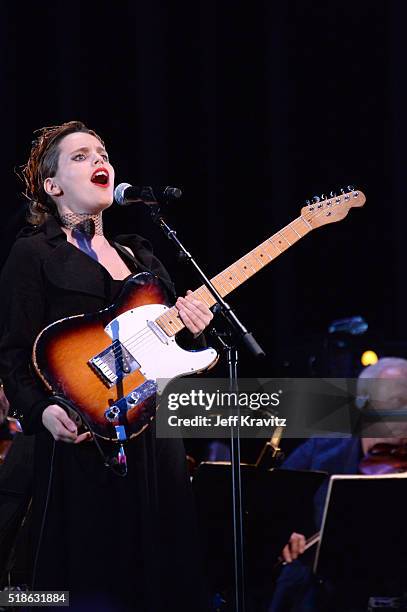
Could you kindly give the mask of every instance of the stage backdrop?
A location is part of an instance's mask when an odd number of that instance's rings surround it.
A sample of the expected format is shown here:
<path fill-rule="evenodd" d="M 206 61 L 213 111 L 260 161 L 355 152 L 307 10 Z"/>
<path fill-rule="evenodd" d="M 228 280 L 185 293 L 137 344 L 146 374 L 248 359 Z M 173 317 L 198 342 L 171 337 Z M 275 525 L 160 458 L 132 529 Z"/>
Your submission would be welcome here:
<path fill-rule="evenodd" d="M 81 118 L 104 137 L 120 182 L 182 186 L 184 200 L 168 209 L 168 216 L 208 274 L 216 273 L 299 215 L 304 199 L 352 184 L 367 193 L 365 208 L 351 211 L 346 220 L 314 231 L 229 298 L 240 316 L 268 353 L 261 367 L 241 351 L 240 373 L 272 375 L 283 356 L 310 339 L 320 342 L 331 320 L 352 315 L 364 315 L 373 334 L 383 341 L 406 339 L 405 231 L 407 220 L 405 168 L 406 148 L 406 2 L 368 0 L 219 2 L 208 0 L 183 3 L 152 0 L 90 3 L 53 1 L 21 4 L 5 0 L 0 19 L 2 135 L 1 157 L 2 185 L 1 262 L 5 257 L 23 220 L 24 204 L 13 168 L 25 162 L 35 128 Z M 112 208 L 106 219 L 110 232 L 136 232 L 148 237 L 176 280 L 180 292 L 198 285 L 194 274 L 178 263 L 170 247 L 140 205 L 125 209 Z"/>

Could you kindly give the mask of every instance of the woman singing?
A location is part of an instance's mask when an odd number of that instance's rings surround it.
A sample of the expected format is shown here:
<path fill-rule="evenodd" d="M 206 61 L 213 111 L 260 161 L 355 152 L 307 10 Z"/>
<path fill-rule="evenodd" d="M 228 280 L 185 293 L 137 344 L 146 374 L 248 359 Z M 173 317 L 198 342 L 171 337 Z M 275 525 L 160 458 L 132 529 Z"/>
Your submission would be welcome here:
<path fill-rule="evenodd" d="M 34 339 L 46 325 L 68 316 L 99 311 L 114 301 L 129 275 L 148 270 L 160 278 L 171 293 L 172 283 L 164 267 L 152 253 L 149 243 L 138 235 L 121 236 L 115 243 L 104 235 L 102 214 L 113 202 L 114 171 L 101 138 L 79 121 L 40 130 L 23 171 L 29 199 L 29 219 L 31 226 L 20 233 L 4 267 L 0 281 L 1 295 L 0 373 L 13 413 L 19 415 L 25 434 L 35 434 L 35 450 L 33 496 L 33 590 L 70 590 L 73 609 L 159 612 L 164 609 L 190 612 L 205 609 L 205 598 L 200 585 L 199 564 L 195 561 L 193 512 L 182 442 L 178 440 L 156 439 L 153 425 L 126 445 L 128 473 L 123 479 L 105 466 L 89 433 L 78 433 L 76 424 L 30 372 L 30 360 Z M 181 317 L 192 338 L 200 335 L 212 318 L 210 310 L 189 293 L 175 302 Z"/>

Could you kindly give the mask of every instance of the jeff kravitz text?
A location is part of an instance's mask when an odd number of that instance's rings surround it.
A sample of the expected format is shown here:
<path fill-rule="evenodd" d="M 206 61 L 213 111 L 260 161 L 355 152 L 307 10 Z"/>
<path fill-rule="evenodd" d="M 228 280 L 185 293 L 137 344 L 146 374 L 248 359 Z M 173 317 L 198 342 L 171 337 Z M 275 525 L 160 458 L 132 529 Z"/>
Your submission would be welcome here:
<path fill-rule="evenodd" d="M 263 418 L 248 416 L 250 415 L 230 415 L 226 417 L 223 417 L 219 415 L 209 416 L 197 415 L 190 418 L 184 417 L 180 417 L 176 415 L 171 415 L 168 419 L 168 424 L 172 427 L 237 427 L 238 425 L 241 427 L 286 427 L 286 419 L 272 416 Z"/>

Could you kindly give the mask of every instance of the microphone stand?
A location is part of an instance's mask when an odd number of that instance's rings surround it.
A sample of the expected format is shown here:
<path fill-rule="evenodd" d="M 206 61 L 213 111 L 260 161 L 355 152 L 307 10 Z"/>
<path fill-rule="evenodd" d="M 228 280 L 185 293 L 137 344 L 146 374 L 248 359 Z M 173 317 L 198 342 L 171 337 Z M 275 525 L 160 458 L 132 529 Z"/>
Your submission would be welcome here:
<path fill-rule="evenodd" d="M 221 340 L 226 351 L 229 374 L 229 388 L 232 393 L 238 393 L 238 378 L 237 373 L 238 355 L 237 344 L 242 343 L 255 357 L 264 356 L 264 352 L 253 336 L 244 326 L 230 307 L 225 301 L 197 263 L 178 238 L 174 229 L 170 227 L 162 215 L 160 204 L 156 203 L 149 206 L 153 221 L 159 226 L 168 239 L 174 243 L 181 257 L 193 266 L 205 285 L 213 296 L 216 302 L 215 307 L 223 316 L 227 322 L 230 330 L 228 342 Z M 234 554 L 234 566 L 235 586 L 234 591 L 235 605 L 234 612 L 245 612 L 244 558 L 243 539 L 243 527 L 241 477 L 240 465 L 241 461 L 240 436 L 240 409 L 238 404 L 236 410 L 238 426 L 231 425 L 230 437 L 231 443 L 231 457 L 232 479 Z"/>

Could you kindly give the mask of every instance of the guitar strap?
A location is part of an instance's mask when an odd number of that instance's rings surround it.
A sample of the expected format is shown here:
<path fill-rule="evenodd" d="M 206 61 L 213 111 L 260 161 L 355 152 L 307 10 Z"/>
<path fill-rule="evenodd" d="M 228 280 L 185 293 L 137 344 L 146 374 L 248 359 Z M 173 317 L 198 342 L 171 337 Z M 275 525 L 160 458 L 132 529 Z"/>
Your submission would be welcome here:
<path fill-rule="evenodd" d="M 151 270 L 148 270 L 146 266 L 144 266 L 138 258 L 134 255 L 132 250 L 130 248 L 128 249 L 122 245 L 114 241 L 113 240 L 113 244 L 117 250 L 118 250 L 129 259 L 130 259 L 135 266 L 135 267 L 141 269 L 139 270 L 144 271 L 151 272 Z"/>
<path fill-rule="evenodd" d="M 141 260 L 135 256 L 132 249 L 125 247 L 119 243 L 113 241 L 112 243 L 114 247 L 129 259 L 133 264 L 138 269 L 143 272 L 147 272 L 151 274 L 155 274 L 147 266 L 143 264 Z M 176 299 L 176 294 L 175 287 L 172 281 L 166 279 L 160 276 L 160 280 L 164 283 L 170 294 Z"/>

